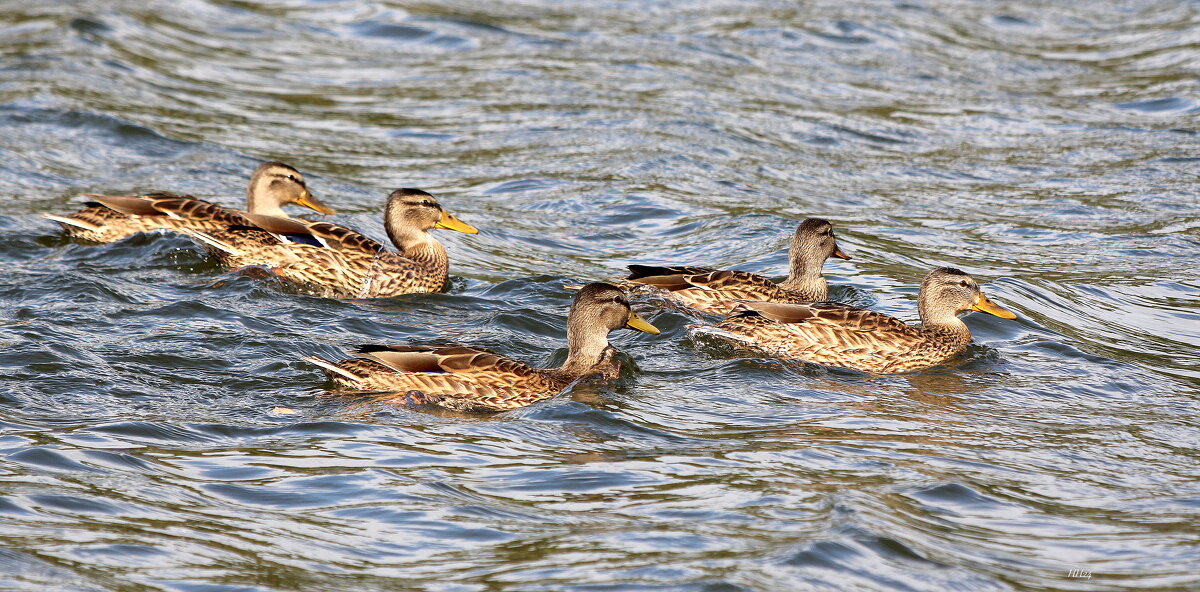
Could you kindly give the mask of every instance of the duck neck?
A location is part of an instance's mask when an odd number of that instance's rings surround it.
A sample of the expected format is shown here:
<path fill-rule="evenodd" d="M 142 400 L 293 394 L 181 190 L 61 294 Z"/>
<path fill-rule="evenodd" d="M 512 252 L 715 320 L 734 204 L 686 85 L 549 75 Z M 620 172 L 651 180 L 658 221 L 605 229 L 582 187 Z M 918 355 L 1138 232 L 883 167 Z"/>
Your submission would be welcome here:
<path fill-rule="evenodd" d="M 827 280 L 821 275 L 819 270 L 814 274 L 797 275 L 794 268 L 792 274 L 785 280 L 779 284 L 781 288 L 792 292 L 796 292 L 805 295 L 810 299 L 816 301 L 827 300 L 828 290 Z"/>
<path fill-rule="evenodd" d="M 808 253 L 804 252 L 798 244 L 793 244 L 789 251 L 790 269 L 788 278 L 779 285 L 787 290 L 810 295 L 812 300 L 826 300 L 828 291 L 827 283 L 822 274 L 824 259 L 816 260 Z"/>
<path fill-rule="evenodd" d="M 568 355 L 566 360 L 557 371 L 560 375 L 573 379 L 592 373 L 602 364 L 612 360 L 613 349 L 607 341 L 607 330 L 598 330 L 594 327 L 576 327 L 569 324 L 568 329 Z"/>
<path fill-rule="evenodd" d="M 417 263 L 426 268 L 445 273 L 448 269 L 448 258 L 444 247 L 430 233 L 425 230 L 413 228 L 401 228 L 390 226 L 386 229 L 391 240 L 398 250 L 399 254 Z"/>
<path fill-rule="evenodd" d="M 952 337 L 955 342 L 966 343 L 972 339 L 968 328 L 957 316 L 957 311 L 944 306 L 938 306 L 921 298 L 918 304 L 918 309 L 923 331 L 936 333 Z"/>

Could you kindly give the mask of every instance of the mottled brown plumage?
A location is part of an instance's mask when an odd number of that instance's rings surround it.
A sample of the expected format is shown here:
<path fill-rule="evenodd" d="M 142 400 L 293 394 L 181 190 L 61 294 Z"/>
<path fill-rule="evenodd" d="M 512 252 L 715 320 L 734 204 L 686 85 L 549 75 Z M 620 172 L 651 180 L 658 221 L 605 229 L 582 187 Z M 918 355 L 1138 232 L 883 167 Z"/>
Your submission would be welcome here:
<path fill-rule="evenodd" d="M 189 196 L 164 193 L 155 193 L 135 196 L 110 196 L 94 194 L 84 194 L 89 200 L 84 209 L 66 216 L 46 214 L 45 218 L 57 221 L 70 236 L 98 242 L 112 242 L 138 233 L 159 230 L 182 232 L 216 230 L 241 222 L 243 212 L 221 206 Z M 276 162 L 268 162 L 259 166 L 251 177 L 247 193 L 248 209 L 250 213 L 285 216 L 281 206 L 288 204 L 302 205 L 323 213 L 335 213 L 310 194 L 301 174 L 290 166 Z"/>
<path fill-rule="evenodd" d="M 432 195 L 417 189 L 398 189 L 389 196 L 384 213 L 384 226 L 398 252 L 388 251 L 384 245 L 347 228 L 327 223 L 318 223 L 247 214 L 243 223 L 215 231 L 193 233 L 226 267 L 235 268 L 251 265 L 266 265 L 280 278 L 314 293 L 330 297 L 367 298 L 442 291 L 448 275 L 448 259 L 444 248 L 428 231 L 436 227 L 474 234 L 477 230 L 446 212 Z"/>
<path fill-rule="evenodd" d="M 961 352 L 971 341 L 969 330 L 957 315 L 970 310 L 986 312 L 1004 318 L 1015 318 L 1014 314 L 988 300 L 971 277 L 955 268 L 938 268 L 928 273 L 922 283 L 918 299 L 918 310 L 922 323 L 920 327 L 912 326 L 885 314 L 834 303 L 792 304 L 761 302 L 744 302 L 743 309 L 714 327 L 702 327 L 697 332 L 712 335 L 769 355 L 882 374 L 919 370 L 945 362 Z"/>
<path fill-rule="evenodd" d="M 608 342 L 607 333 L 620 328 L 629 328 L 655 334 L 659 331 L 632 312 L 623 293 L 610 284 L 595 283 L 585 286 L 576 296 L 567 318 L 568 356 L 562 367 L 542 370 L 478 348 L 393 345 L 366 345 L 354 352 L 359 358 L 335 363 L 316 356 L 304 358 L 322 368 L 330 379 L 342 385 L 363 391 L 392 391 L 397 393 L 380 398 L 383 402 L 433 404 L 452 409 L 497 411 L 516 408 L 553 396 L 580 378 L 615 379 L 620 369 L 615 350 Z"/>
<path fill-rule="evenodd" d="M 778 284 L 763 276 L 743 271 L 719 270 L 703 267 L 629 265 L 631 274 L 626 278 L 627 282 L 657 288 L 673 302 L 708 313 L 727 315 L 735 309 L 739 300 L 748 300 L 791 303 L 822 301 L 828 298 L 827 284 L 822 274 L 822 266 L 829 256 L 850 259 L 838 246 L 830 223 L 824 219 L 810 218 L 802 221 L 793 235 L 789 251 L 790 273 L 786 280 Z"/>

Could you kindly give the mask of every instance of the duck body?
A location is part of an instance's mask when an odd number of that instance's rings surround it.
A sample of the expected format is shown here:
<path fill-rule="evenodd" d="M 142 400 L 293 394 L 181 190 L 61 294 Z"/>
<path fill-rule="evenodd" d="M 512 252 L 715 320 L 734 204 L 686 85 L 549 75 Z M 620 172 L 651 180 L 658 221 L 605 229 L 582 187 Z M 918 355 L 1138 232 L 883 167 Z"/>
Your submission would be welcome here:
<path fill-rule="evenodd" d="M 385 245 L 348 228 L 328 223 L 286 219 L 271 216 L 247 215 L 243 224 L 235 224 L 218 231 L 192 233 L 227 267 L 234 268 L 262 264 L 284 281 L 325 296 L 343 298 L 369 298 L 442 291 L 448 277 L 448 259 L 445 248 L 427 231 L 435 227 L 476 234 L 476 229 L 462 222 L 444 210 L 432 195 L 417 189 L 400 189 L 392 193 L 385 208 L 384 224 L 397 251 L 389 251 Z"/>
<path fill-rule="evenodd" d="M 62 216 L 48 214 L 43 216 L 60 223 L 66 233 L 72 237 L 103 243 L 113 242 L 135 234 L 157 230 L 184 231 L 190 229 L 215 230 L 237 222 L 240 218 L 236 211 L 191 196 L 159 193 L 134 196 L 110 196 L 94 194 L 83 194 L 89 200 L 82 209 L 70 215 Z"/>
<path fill-rule="evenodd" d="M 399 391 L 401 395 L 385 397 L 386 401 L 434 405 L 457 410 L 501 411 L 521 407 L 549 397 L 562 391 L 578 377 L 554 369 L 540 369 L 485 350 L 471 347 L 435 347 L 400 345 L 366 345 L 354 352 L 363 357 L 334 363 L 320 358 L 305 358 L 324 369 L 331 379 L 343 386 L 366 391 Z M 615 379 L 621 370 L 612 346 L 584 376 L 605 380 Z"/>
<path fill-rule="evenodd" d="M 405 255 L 385 250 L 370 252 L 358 250 L 333 250 L 323 247 L 300 244 L 270 252 L 276 259 L 267 265 L 275 275 L 290 283 L 331 298 L 365 298 L 388 297 L 410 294 L 440 292 L 444 290 L 448 277 L 448 258 L 439 242 L 426 250 Z"/>
<path fill-rule="evenodd" d="M 924 369 L 946 362 L 963 351 L 971 341 L 970 331 L 956 315 L 969 310 L 983 311 L 1004 318 L 1016 318 L 1013 314 L 989 300 L 967 274 L 952 268 L 939 268 L 930 272 L 923 281 L 918 303 L 922 326 L 913 326 L 886 314 L 834 303 L 792 304 L 764 302 L 745 302 L 740 310 L 714 327 L 699 331 L 768 355 L 879 374 L 901 373 Z"/>
<path fill-rule="evenodd" d="M 959 354 L 970 342 L 970 333 L 935 328 L 925 329 L 909 325 L 886 314 L 833 303 L 794 304 L 769 307 L 761 303 L 746 303 L 746 308 L 718 325 L 716 329 L 728 332 L 727 340 L 774 357 L 796 359 L 832 367 L 839 367 L 880 374 L 905 372 L 930 367 Z"/>
<path fill-rule="evenodd" d="M 674 303 L 710 314 L 727 315 L 733 313 L 741 300 L 792 303 L 824 301 L 829 297 L 827 283 L 822 274 L 822 266 L 829 256 L 850 259 L 838 246 L 830 223 L 824 219 L 808 218 L 801 222 L 793 235 L 789 251 L 791 270 L 787 279 L 778 284 L 763 276 L 748 272 L 689 266 L 661 266 L 629 265 L 630 275 L 624 279 L 627 283 L 650 287 Z"/>
<path fill-rule="evenodd" d="M 630 275 L 625 279 L 631 283 L 651 287 L 664 294 L 670 300 L 686 307 L 716 315 L 729 315 L 738 307 L 738 301 L 743 300 L 795 303 L 819 301 L 827 299 L 827 290 L 823 278 L 819 286 L 800 286 L 792 289 L 776 283 L 766 277 L 750 272 L 687 266 L 657 266 L 629 265 Z"/>
<path fill-rule="evenodd" d="M 59 222 L 69 236 L 102 243 L 113 242 L 139 233 L 160 230 L 177 232 L 212 231 L 243 222 L 241 217 L 245 212 L 225 207 L 187 195 L 164 193 L 152 193 L 133 196 L 114 196 L 94 194 L 83 194 L 88 200 L 82 210 L 65 216 L 48 214 L 43 217 Z M 334 213 L 309 193 L 299 172 L 287 165 L 276 162 L 268 162 L 259 166 L 251 177 L 247 196 L 249 212 L 287 216 L 280 206 L 291 203 L 306 206 L 323 213 Z"/>
<path fill-rule="evenodd" d="M 551 397 L 579 379 L 611 380 L 618 376 L 620 367 L 615 348 L 608 343 L 607 333 L 619 328 L 629 328 L 655 334 L 659 331 L 632 312 L 622 292 L 610 284 L 594 283 L 586 286 L 577 294 L 568 317 L 568 358 L 560 368 L 540 369 L 479 348 L 458 346 L 446 347 L 402 345 L 365 345 L 353 352 L 359 358 L 336 362 L 313 356 L 304 359 L 318 365 L 331 380 L 343 386 L 364 391 L 391 391 L 396 393 L 379 398 L 380 402 L 431 404 L 451 409 L 497 411 L 512 409 Z"/>

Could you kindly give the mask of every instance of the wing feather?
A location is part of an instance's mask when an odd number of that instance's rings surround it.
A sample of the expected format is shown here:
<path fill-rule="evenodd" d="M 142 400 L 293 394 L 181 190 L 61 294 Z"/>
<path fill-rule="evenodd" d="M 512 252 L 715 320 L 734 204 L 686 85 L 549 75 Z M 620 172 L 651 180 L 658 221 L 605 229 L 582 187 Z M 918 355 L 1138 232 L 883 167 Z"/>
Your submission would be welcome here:
<path fill-rule="evenodd" d="M 409 402 L 434 404 L 456 409 L 477 409 L 500 410 L 522 406 L 553 395 L 564 388 L 566 383 L 548 376 L 546 372 L 483 349 L 460 346 L 365 345 L 353 352 L 358 358 L 335 363 L 315 357 L 305 359 L 321 367 L 332 380 L 358 389 L 396 392 L 405 394 L 385 397 L 383 401 L 393 401 L 399 397 Z M 420 397 L 411 397 L 412 390 L 421 393 Z"/>
<path fill-rule="evenodd" d="M 670 298 L 688 307 L 715 314 L 730 314 L 735 310 L 738 300 L 754 300 L 792 302 L 797 300 L 796 296 L 789 293 L 764 276 L 742 271 L 685 266 L 653 266 L 631 265 L 627 281 L 664 290 Z"/>
<path fill-rule="evenodd" d="M 719 324 L 714 335 L 724 338 L 720 331 L 731 335 L 727 338 L 740 345 L 772 355 L 871 372 L 899 372 L 933 365 L 959 352 L 966 342 L 935 335 L 882 313 L 834 303 L 792 304 L 765 302 L 743 302 L 742 310 Z"/>
<path fill-rule="evenodd" d="M 189 196 L 163 193 L 154 193 L 135 196 L 115 196 L 95 194 L 82 194 L 89 199 L 84 208 L 68 216 L 46 216 L 51 219 L 70 226 L 65 228 L 70 235 L 102 242 L 110 242 L 138 233 L 159 230 L 171 230 L 183 232 L 217 230 L 240 220 L 240 214 L 236 211 Z"/>
<path fill-rule="evenodd" d="M 246 214 L 245 217 L 258 227 L 277 235 L 287 235 L 292 236 L 305 235 L 311 237 L 313 241 L 324 247 L 337 251 L 355 251 L 371 255 L 387 250 L 383 244 L 348 228 L 326 222 L 311 222 L 303 220 L 264 215 Z"/>

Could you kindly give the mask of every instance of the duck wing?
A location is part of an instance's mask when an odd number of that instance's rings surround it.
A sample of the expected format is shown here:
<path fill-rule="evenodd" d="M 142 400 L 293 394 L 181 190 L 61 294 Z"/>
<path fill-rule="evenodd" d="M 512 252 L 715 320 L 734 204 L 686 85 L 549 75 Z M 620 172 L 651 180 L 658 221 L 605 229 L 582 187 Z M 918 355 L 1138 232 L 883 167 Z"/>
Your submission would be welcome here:
<path fill-rule="evenodd" d="M 244 214 L 244 218 L 254 227 L 271 233 L 283 243 L 293 243 L 317 246 L 338 251 L 354 251 L 371 254 L 387 250 L 383 244 L 346 227 L 326 222 L 311 222 L 304 220 L 257 214 Z"/>
<path fill-rule="evenodd" d="M 460 346 L 364 345 L 354 352 L 363 361 L 374 363 L 374 369 L 367 368 L 360 387 L 407 392 L 418 391 L 424 395 L 419 402 L 460 409 L 485 409 L 498 410 L 516 408 L 553 395 L 567 385 L 558 384 L 539 369 L 480 348 Z M 355 359 L 338 364 L 353 364 Z M 355 370 L 364 370 L 361 365 Z"/>
<path fill-rule="evenodd" d="M 913 357 L 929 345 L 929 337 L 918 328 L 885 314 L 835 303 L 791 304 L 768 302 L 742 302 L 740 310 L 716 327 L 722 337 L 775 356 L 794 358 L 827 365 L 880 373 L 899 371 L 912 361 Z"/>

